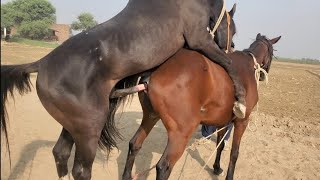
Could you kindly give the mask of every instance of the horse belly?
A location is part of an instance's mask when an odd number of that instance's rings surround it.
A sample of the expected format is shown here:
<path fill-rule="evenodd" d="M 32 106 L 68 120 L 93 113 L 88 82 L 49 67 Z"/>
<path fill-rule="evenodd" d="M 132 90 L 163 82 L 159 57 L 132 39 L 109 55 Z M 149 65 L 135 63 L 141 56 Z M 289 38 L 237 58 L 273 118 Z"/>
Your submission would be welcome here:
<path fill-rule="evenodd" d="M 201 123 L 204 124 L 209 125 L 213 125 L 219 127 L 221 127 L 227 124 L 231 121 L 232 115 L 232 106 L 230 107 L 226 107 L 220 106 L 222 107 L 218 107 L 215 105 L 208 105 L 206 108 L 206 112 L 202 113 Z"/>

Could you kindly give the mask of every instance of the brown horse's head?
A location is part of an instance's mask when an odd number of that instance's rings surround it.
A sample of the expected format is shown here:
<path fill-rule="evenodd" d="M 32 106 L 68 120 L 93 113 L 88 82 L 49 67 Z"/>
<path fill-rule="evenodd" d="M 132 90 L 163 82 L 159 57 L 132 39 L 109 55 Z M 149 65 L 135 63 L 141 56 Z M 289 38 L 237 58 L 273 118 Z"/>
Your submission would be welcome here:
<path fill-rule="evenodd" d="M 259 33 L 258 35 L 257 33 L 256 40 L 250 45 L 249 49 L 243 50 L 252 53 L 256 56 L 257 60 L 257 63 L 267 72 L 269 72 L 273 56 L 273 44 L 277 43 L 280 40 L 281 36 L 278 37 L 270 40 L 265 36 L 264 36 Z M 262 73 L 261 72 L 259 80 L 261 81 L 265 80 L 265 75 Z"/>
<path fill-rule="evenodd" d="M 228 53 L 231 52 L 234 47 L 234 44 L 232 40 L 236 32 L 236 27 L 233 19 L 236 9 L 236 4 L 234 4 L 232 9 L 228 12 L 226 11 L 220 24 L 215 34 L 214 41 L 216 42 L 220 49 L 224 50 L 223 51 Z M 216 21 L 218 17 L 217 16 L 214 22 L 216 22 Z"/>

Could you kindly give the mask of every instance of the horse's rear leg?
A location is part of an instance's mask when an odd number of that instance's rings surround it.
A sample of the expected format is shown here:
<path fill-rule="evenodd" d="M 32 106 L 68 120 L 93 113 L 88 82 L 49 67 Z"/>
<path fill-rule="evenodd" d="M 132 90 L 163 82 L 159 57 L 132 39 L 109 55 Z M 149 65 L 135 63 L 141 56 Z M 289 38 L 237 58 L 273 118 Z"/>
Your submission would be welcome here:
<path fill-rule="evenodd" d="M 68 170 L 67 163 L 70 156 L 74 141 L 71 135 L 67 130 L 63 128 L 59 138 L 56 144 L 53 149 L 53 153 L 55 160 L 56 165 L 59 178 L 62 178 L 68 174 Z"/>
<path fill-rule="evenodd" d="M 222 167 L 221 169 L 220 164 L 221 154 L 224 148 L 225 144 L 222 142 L 219 147 L 218 146 L 218 145 L 222 139 L 225 134 L 227 129 L 225 127 L 225 129 L 218 132 L 218 135 L 216 144 L 218 148 L 217 150 L 216 158 L 213 166 L 214 170 L 214 174 L 219 175 L 223 172 Z"/>
<path fill-rule="evenodd" d="M 176 130 L 174 131 L 176 132 L 170 131 L 172 132 L 168 132 L 168 142 L 165 150 L 159 162 L 158 162 L 156 167 L 157 171 L 157 180 L 164 180 L 168 179 L 175 164 L 180 158 L 182 155 L 191 136 L 193 131 L 186 131 L 180 132 Z"/>
<path fill-rule="evenodd" d="M 236 162 L 238 157 L 240 144 L 242 136 L 248 124 L 248 119 L 244 120 L 235 120 L 234 123 L 234 131 L 232 145 L 230 156 L 230 158 L 228 170 L 226 178 L 228 180 L 232 180 L 233 178 Z"/>
<path fill-rule="evenodd" d="M 98 148 L 99 135 L 96 134 L 95 130 L 92 132 L 75 135 L 77 136 L 74 138 L 76 147 L 75 157 L 74 161 L 74 165 L 72 170 L 72 174 L 75 180 L 87 180 L 91 179 L 91 177 L 92 165 L 96 154 L 97 146 Z"/>
<path fill-rule="evenodd" d="M 75 144 L 76 149 L 75 153 L 74 166 L 73 164 L 72 174 L 75 180 L 87 180 L 91 179 L 92 165 L 95 158 L 99 140 L 101 135 L 102 129 L 103 129 L 107 119 L 107 114 L 104 110 L 109 110 L 106 107 L 105 108 L 95 111 L 88 113 L 87 117 L 83 117 L 77 125 L 77 131 L 72 134 Z"/>
<path fill-rule="evenodd" d="M 142 144 L 152 129 L 159 119 L 159 116 L 154 112 L 148 97 L 147 96 L 144 92 L 140 92 L 139 94 L 139 98 L 143 111 L 143 117 L 142 122 L 139 128 L 136 133 L 130 141 L 129 143 L 129 147 L 125 169 L 123 173 L 122 180 L 127 180 L 132 179 L 131 172 L 132 174 L 132 169 L 134 162 L 135 158 L 137 154 L 141 148 Z"/>

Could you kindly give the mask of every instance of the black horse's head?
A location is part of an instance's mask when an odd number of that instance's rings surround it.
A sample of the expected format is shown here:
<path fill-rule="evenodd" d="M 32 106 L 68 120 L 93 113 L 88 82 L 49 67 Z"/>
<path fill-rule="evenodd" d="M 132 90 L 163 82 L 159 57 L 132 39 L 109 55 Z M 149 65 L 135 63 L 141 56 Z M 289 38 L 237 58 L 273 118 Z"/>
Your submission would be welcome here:
<path fill-rule="evenodd" d="M 233 41 L 232 40 L 236 32 L 236 27 L 233 19 L 236 9 L 236 4 L 234 4 L 232 9 L 229 12 L 225 11 L 223 18 L 215 33 L 214 41 L 216 42 L 219 47 L 219 48 L 228 53 L 233 51 L 234 45 Z M 210 23 L 211 29 L 213 28 L 219 17 L 222 9 L 221 7 L 215 9 L 216 14 Z"/>
<path fill-rule="evenodd" d="M 281 36 L 271 39 L 271 40 L 264 36 L 259 33 L 258 33 L 256 37 L 256 40 L 250 45 L 249 49 L 246 50 L 244 50 L 252 53 L 254 51 L 256 56 L 258 56 L 257 58 L 259 59 L 257 63 L 267 72 L 269 72 L 273 56 L 273 50 L 274 52 L 273 45 L 273 44 L 277 43 L 280 40 Z M 262 73 L 261 72 L 259 80 L 261 81 L 265 80 L 265 75 Z"/>

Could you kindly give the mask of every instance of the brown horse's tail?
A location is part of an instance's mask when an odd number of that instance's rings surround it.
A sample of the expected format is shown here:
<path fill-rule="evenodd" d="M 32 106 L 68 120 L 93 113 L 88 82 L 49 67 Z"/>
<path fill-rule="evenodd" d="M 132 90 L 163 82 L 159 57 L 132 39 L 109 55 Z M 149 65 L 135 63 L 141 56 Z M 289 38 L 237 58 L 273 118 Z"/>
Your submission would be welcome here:
<path fill-rule="evenodd" d="M 119 138 L 121 139 L 122 137 L 115 125 L 115 114 L 120 105 L 124 105 L 126 101 L 130 102 L 133 98 L 133 94 L 129 94 L 119 97 L 111 98 L 110 96 L 109 103 L 109 110 L 106 123 L 103 129 L 100 137 L 99 144 L 100 148 L 105 149 L 109 152 L 115 147 L 116 149 L 117 147 L 117 143 L 116 139 Z M 137 82 L 139 77 L 137 76 L 131 76 L 129 77 L 124 79 L 117 83 L 114 89 L 125 89 L 136 85 Z"/>
<path fill-rule="evenodd" d="M 1 65 L 1 129 L 5 136 L 10 163 L 10 167 L 11 165 L 11 161 L 9 143 L 8 139 L 7 124 L 7 120 L 6 122 L 7 117 L 6 102 L 8 96 L 8 92 L 14 99 L 14 91 L 16 88 L 21 95 L 28 92 L 31 90 L 30 73 L 38 71 L 39 61 L 36 62 L 28 64 L 16 65 Z"/>

